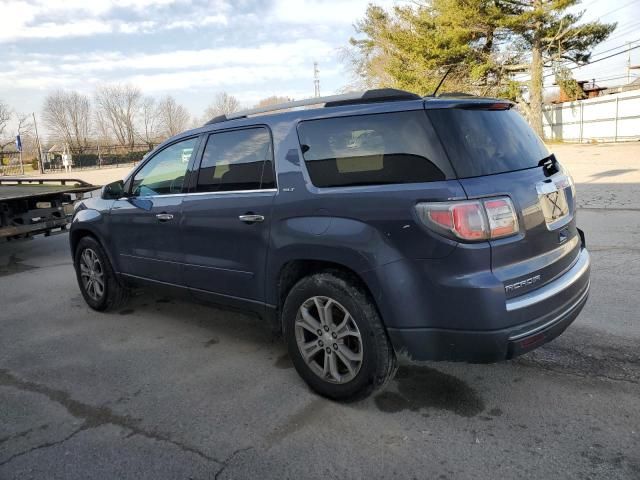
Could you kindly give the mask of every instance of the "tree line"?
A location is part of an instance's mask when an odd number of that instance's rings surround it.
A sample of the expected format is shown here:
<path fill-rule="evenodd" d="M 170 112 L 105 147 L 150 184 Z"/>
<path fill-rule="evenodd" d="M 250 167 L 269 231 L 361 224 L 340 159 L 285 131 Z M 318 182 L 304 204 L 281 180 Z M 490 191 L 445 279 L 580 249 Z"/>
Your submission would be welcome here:
<path fill-rule="evenodd" d="M 167 138 L 196 125 L 187 108 L 177 102 L 173 96 L 167 95 L 158 99 L 145 95 L 140 88 L 128 84 L 102 85 L 95 90 L 93 97 L 77 91 L 69 90 L 59 90 L 49 93 L 45 98 L 41 112 L 43 121 L 51 137 L 67 145 L 73 152 L 81 153 L 97 143 L 104 145 L 116 145 L 131 149 L 140 144 L 146 145 L 150 148 Z"/>
<path fill-rule="evenodd" d="M 99 86 L 92 95 L 73 90 L 58 90 L 50 92 L 43 101 L 40 117 L 42 124 L 40 134 L 49 140 L 43 144 L 58 144 L 68 147 L 73 154 L 81 154 L 100 146 L 117 146 L 130 151 L 143 145 L 150 149 L 166 139 L 187 129 L 200 126 L 213 117 L 233 113 L 243 108 L 243 103 L 237 98 L 225 92 L 216 93 L 202 117 L 195 117 L 171 95 L 156 98 L 144 94 L 140 88 L 127 84 Z M 20 133 L 25 160 L 38 157 L 33 116 L 13 111 L 6 103 L 0 100 L 0 157 L 4 153 L 15 152 L 16 133 Z M 272 96 L 260 100 L 255 106 L 263 106 L 290 101 L 287 97 Z"/>

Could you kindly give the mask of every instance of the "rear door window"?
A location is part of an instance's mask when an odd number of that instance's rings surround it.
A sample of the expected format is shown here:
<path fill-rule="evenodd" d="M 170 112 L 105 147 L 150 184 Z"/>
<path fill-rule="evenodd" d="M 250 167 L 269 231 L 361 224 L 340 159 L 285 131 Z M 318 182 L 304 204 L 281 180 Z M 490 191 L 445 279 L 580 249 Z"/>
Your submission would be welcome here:
<path fill-rule="evenodd" d="M 475 177 L 537 167 L 539 162 L 549 154 L 544 144 L 520 115 L 512 109 L 501 110 L 446 108 L 444 109 L 427 109 L 427 114 L 438 134 L 453 166 L 459 178 Z"/>
<path fill-rule="evenodd" d="M 251 128 L 215 133 L 209 136 L 205 147 L 198 176 L 197 192 L 237 191 L 275 188 L 275 178 L 273 168 L 273 158 L 271 137 L 268 129 L 264 127 Z"/>
<path fill-rule="evenodd" d="M 298 128 L 299 139 L 304 158 L 312 183 L 318 187 L 332 187 L 366 185 L 429 182 L 444 180 L 452 176 L 451 168 L 423 110 L 312 120 L 301 122 Z"/>

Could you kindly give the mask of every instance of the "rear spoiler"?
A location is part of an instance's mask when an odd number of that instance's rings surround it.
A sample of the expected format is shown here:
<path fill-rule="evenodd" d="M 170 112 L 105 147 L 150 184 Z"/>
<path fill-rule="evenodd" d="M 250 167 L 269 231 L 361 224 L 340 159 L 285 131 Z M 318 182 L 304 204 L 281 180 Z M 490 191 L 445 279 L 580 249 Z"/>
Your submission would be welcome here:
<path fill-rule="evenodd" d="M 508 100 L 495 98 L 479 97 L 470 95 L 452 94 L 443 94 L 437 97 L 424 97 L 425 103 L 425 108 L 448 108 L 474 110 L 508 110 L 514 107 L 515 103 Z"/>

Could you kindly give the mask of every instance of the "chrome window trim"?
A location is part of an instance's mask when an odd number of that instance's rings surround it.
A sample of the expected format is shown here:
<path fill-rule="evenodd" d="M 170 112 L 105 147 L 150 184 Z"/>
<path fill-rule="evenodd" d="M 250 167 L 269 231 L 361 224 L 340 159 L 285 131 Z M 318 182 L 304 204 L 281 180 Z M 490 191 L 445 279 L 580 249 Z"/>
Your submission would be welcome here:
<path fill-rule="evenodd" d="M 131 197 L 124 197 L 118 200 L 126 200 L 129 198 L 145 199 L 152 198 L 182 197 L 189 196 L 218 195 L 241 194 L 264 193 L 278 193 L 277 187 L 272 189 L 263 189 L 241 190 L 224 191 L 212 192 L 190 192 L 175 194 L 154 195 Z"/>
<path fill-rule="evenodd" d="M 590 255 L 586 249 L 582 249 L 574 265 L 562 276 L 540 288 L 524 295 L 510 299 L 506 301 L 506 311 L 512 311 L 525 308 L 548 299 L 558 294 L 578 281 L 586 272 L 590 265 Z"/>

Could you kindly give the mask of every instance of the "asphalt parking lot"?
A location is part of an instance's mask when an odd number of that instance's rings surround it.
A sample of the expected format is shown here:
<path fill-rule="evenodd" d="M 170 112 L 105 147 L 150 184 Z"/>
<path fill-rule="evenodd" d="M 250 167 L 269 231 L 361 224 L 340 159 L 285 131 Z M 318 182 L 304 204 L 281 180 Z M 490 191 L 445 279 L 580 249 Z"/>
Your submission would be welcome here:
<path fill-rule="evenodd" d="M 151 291 L 136 296 L 126 308 L 114 314 L 95 313 L 85 305 L 76 284 L 65 235 L 0 245 L 0 478 L 129 478 L 133 479 L 288 478 L 552 479 L 640 479 L 640 148 L 636 146 L 564 146 L 555 147 L 576 177 L 580 199 L 579 224 L 586 232 L 593 262 L 591 299 L 576 322 L 557 340 L 516 360 L 493 365 L 434 363 L 402 366 L 395 381 L 380 395 L 351 405 L 332 403 L 311 393 L 293 369 L 282 343 L 256 318 L 158 296 Z"/>

